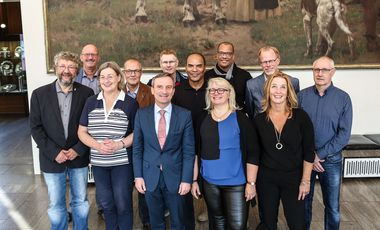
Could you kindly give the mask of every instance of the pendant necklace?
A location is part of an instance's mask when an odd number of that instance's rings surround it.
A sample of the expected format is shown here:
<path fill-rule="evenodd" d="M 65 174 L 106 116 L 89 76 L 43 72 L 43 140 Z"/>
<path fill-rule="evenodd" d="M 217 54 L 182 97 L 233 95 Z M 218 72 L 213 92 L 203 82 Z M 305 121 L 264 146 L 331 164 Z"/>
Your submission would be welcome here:
<path fill-rule="evenodd" d="M 280 141 L 281 137 L 281 133 L 277 132 L 276 128 L 274 127 L 276 138 L 277 142 L 275 146 L 277 148 L 275 149 L 281 150 L 283 147 L 283 145 Z"/>

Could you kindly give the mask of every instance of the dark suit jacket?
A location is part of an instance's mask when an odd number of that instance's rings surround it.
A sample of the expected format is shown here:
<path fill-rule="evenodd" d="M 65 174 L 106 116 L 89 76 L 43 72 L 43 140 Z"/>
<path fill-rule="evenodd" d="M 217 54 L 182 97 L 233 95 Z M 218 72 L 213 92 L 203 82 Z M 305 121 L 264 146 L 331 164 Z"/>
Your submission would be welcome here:
<path fill-rule="evenodd" d="M 33 91 L 31 98 L 30 113 L 30 120 L 31 134 L 39 149 L 39 153 L 40 167 L 43 172 L 54 173 L 63 172 L 66 167 L 74 168 L 85 167 L 89 164 L 89 148 L 80 142 L 77 133 L 80 118 L 82 110 L 87 98 L 94 94 L 92 89 L 75 82 L 74 81 L 72 99 L 68 129 L 68 138 L 66 139 L 64 135 L 64 131 L 58 101 L 55 82 L 41 87 Z M 67 161 L 61 165 L 54 160 L 62 149 L 66 150 L 72 148 L 80 155 L 72 161 Z"/>
<path fill-rule="evenodd" d="M 193 177 L 193 169 L 195 152 L 193 127 L 191 117 L 191 112 L 173 104 L 169 130 L 163 149 L 161 150 L 155 129 L 154 114 L 154 105 L 152 105 L 138 110 L 135 120 L 133 147 L 133 165 L 135 178 L 143 178 L 145 181 L 146 189 L 151 192 L 155 190 L 158 184 L 160 175 L 160 170 L 159 166 L 163 165 L 163 177 L 168 190 L 173 193 L 177 192 L 181 182 L 192 183 Z"/>
<path fill-rule="evenodd" d="M 149 86 L 140 82 L 139 87 L 138 93 L 137 94 L 136 99 L 138 103 L 140 108 L 146 107 L 146 106 L 154 104 L 155 100 L 154 101 L 154 96 L 152 95 L 151 90 Z"/>
<path fill-rule="evenodd" d="M 247 81 L 246 90 L 246 98 L 245 100 L 247 109 L 247 113 L 252 120 L 260 111 L 261 113 L 261 102 L 264 96 L 264 93 L 265 77 L 263 72 L 262 74 L 254 78 Z M 300 81 L 296 78 L 289 76 L 290 79 L 296 94 L 300 91 L 299 82 Z"/>

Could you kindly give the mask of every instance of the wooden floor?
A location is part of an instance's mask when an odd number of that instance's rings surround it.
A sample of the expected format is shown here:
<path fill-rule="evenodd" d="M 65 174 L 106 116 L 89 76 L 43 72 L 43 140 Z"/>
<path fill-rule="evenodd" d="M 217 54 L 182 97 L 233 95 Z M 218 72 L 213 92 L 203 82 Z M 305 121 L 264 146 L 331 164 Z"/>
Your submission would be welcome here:
<path fill-rule="evenodd" d="M 0 230 L 23 229 L 33 229 L 40 230 L 49 229 L 49 221 L 46 212 L 48 204 L 48 200 L 46 187 L 41 176 L 33 174 L 33 165 L 30 135 L 27 118 L 7 117 L 0 117 Z M 343 183 L 341 197 L 341 206 L 342 216 L 341 229 L 365 230 L 380 229 L 380 179 L 345 179 Z M 104 221 L 96 214 L 97 210 L 95 206 L 94 195 L 95 190 L 93 186 L 89 186 L 88 192 L 90 204 L 89 229 L 93 230 L 98 229 L 104 229 Z M 312 229 L 323 229 L 323 209 L 321 193 L 318 185 L 313 207 L 314 206 Z M 250 210 L 250 216 L 249 221 L 250 229 L 255 229 L 258 221 L 257 208 Z M 280 210 L 278 225 L 280 229 L 287 229 L 286 222 Z M 141 225 L 136 210 L 136 206 L 137 202 L 134 202 L 135 212 L 134 219 L 135 229 L 141 229 Z M 205 208 L 202 202 L 195 201 L 197 215 Z M 207 223 L 197 223 L 197 229 L 207 229 Z"/>

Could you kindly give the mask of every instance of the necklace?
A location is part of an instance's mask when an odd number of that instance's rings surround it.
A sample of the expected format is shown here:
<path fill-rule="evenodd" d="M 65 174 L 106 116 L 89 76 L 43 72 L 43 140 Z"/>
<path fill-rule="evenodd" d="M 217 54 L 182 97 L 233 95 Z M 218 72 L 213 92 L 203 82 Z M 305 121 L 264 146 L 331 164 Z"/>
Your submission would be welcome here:
<path fill-rule="evenodd" d="M 228 109 L 227 111 L 220 116 L 217 116 L 214 109 L 213 111 L 212 109 L 212 113 L 213 119 L 214 117 L 216 121 L 219 122 L 223 120 L 224 117 L 225 119 L 225 117 L 229 112 L 230 110 Z"/>
<path fill-rule="evenodd" d="M 278 132 L 274 126 L 274 128 L 277 142 L 275 146 L 277 148 L 275 149 L 281 150 L 283 147 L 283 145 L 280 141 L 281 137 L 281 133 Z"/>

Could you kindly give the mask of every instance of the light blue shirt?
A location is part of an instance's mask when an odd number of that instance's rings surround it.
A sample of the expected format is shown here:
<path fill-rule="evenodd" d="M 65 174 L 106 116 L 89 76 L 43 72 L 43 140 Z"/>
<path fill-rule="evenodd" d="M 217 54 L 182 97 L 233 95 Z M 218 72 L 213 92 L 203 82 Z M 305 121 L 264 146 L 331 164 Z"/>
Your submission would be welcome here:
<path fill-rule="evenodd" d="M 164 114 L 166 123 L 166 135 L 168 135 L 172 110 L 172 105 L 171 103 L 166 107 L 162 109 L 166 111 Z M 160 112 L 160 110 L 162 110 L 156 103 L 154 106 L 154 112 L 155 126 L 155 130 L 158 135 L 158 127 L 159 121 L 161 117 Z"/>
<path fill-rule="evenodd" d="M 127 91 L 127 95 L 135 99 L 136 99 L 138 92 L 139 88 L 139 84 L 137 87 L 135 90 L 136 91 L 131 92 L 128 86 L 128 84 L 126 87 Z"/>
<path fill-rule="evenodd" d="M 92 79 L 91 79 L 87 77 L 85 72 L 83 68 L 81 68 L 78 74 L 75 79 L 76 82 L 81 83 L 81 84 L 91 88 L 94 92 L 94 94 L 98 94 L 100 91 L 100 87 L 97 75 L 99 73 L 97 72 L 95 73 Z"/>

